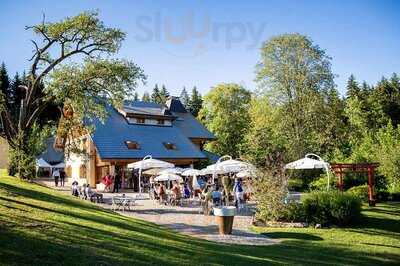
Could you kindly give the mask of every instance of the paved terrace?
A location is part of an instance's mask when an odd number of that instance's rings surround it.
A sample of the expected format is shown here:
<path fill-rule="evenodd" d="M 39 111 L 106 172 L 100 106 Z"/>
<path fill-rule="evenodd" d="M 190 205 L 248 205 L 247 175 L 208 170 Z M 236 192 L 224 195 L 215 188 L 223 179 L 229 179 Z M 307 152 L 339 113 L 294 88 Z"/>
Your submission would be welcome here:
<path fill-rule="evenodd" d="M 248 204 L 245 209 L 237 214 L 234 219 L 233 230 L 232 235 L 220 236 L 218 233 L 218 227 L 215 220 L 215 216 L 202 214 L 200 210 L 199 202 L 195 200 L 188 206 L 168 206 L 162 205 L 155 201 L 148 199 L 148 194 L 143 193 L 144 199 L 136 200 L 135 205 L 130 210 L 120 211 L 116 211 L 122 215 L 137 218 L 151 222 L 163 226 L 181 233 L 208 240 L 230 244 L 257 245 L 268 245 L 277 243 L 277 240 L 270 239 L 263 235 L 254 233 L 250 229 L 252 223 L 254 208 L 254 204 Z M 108 209 L 112 209 L 112 197 L 125 195 L 131 197 L 137 197 L 139 193 L 132 193 L 131 190 L 123 190 L 118 193 L 106 193 L 102 192 L 104 199 L 104 203 L 98 205 Z M 70 193 L 70 188 L 66 186 L 63 188 L 58 187 L 55 189 Z M 47 182 L 45 185 L 55 188 L 52 183 Z"/>

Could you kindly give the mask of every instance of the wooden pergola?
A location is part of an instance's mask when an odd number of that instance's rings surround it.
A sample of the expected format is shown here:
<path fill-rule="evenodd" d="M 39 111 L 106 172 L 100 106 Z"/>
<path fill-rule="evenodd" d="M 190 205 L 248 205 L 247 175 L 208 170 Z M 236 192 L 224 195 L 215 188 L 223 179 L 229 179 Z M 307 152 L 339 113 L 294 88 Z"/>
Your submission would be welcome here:
<path fill-rule="evenodd" d="M 338 178 L 338 186 L 339 190 L 343 191 L 344 185 L 343 179 L 345 172 L 345 170 L 349 170 L 353 172 L 366 173 L 368 174 L 368 198 L 370 206 L 375 206 L 376 199 L 375 198 L 375 191 L 374 187 L 375 183 L 375 178 L 374 176 L 376 167 L 379 167 L 379 163 L 331 163 L 330 166 L 332 170 Z"/>

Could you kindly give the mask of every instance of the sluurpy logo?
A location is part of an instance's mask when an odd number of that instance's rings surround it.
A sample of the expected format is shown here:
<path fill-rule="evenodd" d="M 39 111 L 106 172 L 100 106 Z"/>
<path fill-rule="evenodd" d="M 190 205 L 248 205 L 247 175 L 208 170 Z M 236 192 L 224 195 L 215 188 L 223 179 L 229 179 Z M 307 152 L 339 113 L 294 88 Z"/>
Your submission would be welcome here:
<path fill-rule="evenodd" d="M 259 22 L 255 23 L 250 21 L 215 21 L 208 15 L 197 15 L 193 12 L 189 12 L 179 17 L 168 16 L 158 12 L 151 15 L 143 15 L 135 17 L 135 32 L 134 37 L 137 42 L 165 42 L 166 45 L 191 45 L 193 48 L 192 56 L 198 55 L 207 51 L 211 45 L 221 45 L 226 49 L 231 49 L 236 46 L 241 45 L 248 49 L 254 49 L 259 47 L 261 41 L 267 25 L 266 22 Z"/>

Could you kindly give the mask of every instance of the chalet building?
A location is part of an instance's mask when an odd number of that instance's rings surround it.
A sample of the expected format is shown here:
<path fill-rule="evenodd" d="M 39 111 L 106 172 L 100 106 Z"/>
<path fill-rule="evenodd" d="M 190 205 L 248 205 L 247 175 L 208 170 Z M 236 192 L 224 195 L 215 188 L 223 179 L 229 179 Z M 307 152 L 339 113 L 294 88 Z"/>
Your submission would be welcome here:
<path fill-rule="evenodd" d="M 104 123 L 98 121 L 94 122 L 94 132 L 81 138 L 82 148 L 86 150 L 85 156 L 77 155 L 69 155 L 66 160 L 66 174 L 74 180 L 78 179 L 93 186 L 101 182 L 102 177 L 108 173 L 114 174 L 118 171 L 122 171 L 125 179 L 131 174 L 126 171 L 126 164 L 141 160 L 149 154 L 154 158 L 163 160 L 173 163 L 177 166 L 187 167 L 201 160 L 206 160 L 210 157 L 210 153 L 202 149 L 206 142 L 215 139 L 214 135 L 207 130 L 192 114 L 188 112 L 177 97 L 170 97 L 164 105 L 154 103 L 137 101 L 125 101 L 122 109 L 109 108 L 109 116 Z"/>

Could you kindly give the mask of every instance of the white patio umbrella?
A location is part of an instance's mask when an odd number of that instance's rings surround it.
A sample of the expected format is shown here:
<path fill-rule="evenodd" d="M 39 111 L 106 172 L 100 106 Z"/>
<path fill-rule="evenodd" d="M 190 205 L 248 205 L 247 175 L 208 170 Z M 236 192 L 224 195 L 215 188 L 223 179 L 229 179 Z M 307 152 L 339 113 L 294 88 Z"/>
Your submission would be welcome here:
<path fill-rule="evenodd" d="M 328 179 L 327 189 L 329 190 L 330 186 L 330 173 L 329 169 L 330 167 L 329 163 L 325 162 L 321 157 L 315 154 L 310 153 L 305 155 L 305 157 L 296 161 L 289 163 L 285 165 L 285 169 L 323 169 L 326 171 Z M 315 159 L 310 157 L 314 157 L 318 159 Z"/>
<path fill-rule="evenodd" d="M 139 169 L 139 193 L 141 193 L 141 178 L 142 170 L 145 170 L 153 168 L 173 168 L 174 164 L 166 162 L 161 160 L 153 159 L 151 155 L 147 155 L 140 161 L 128 164 L 126 168 L 133 169 Z"/>
<path fill-rule="evenodd" d="M 155 178 L 154 180 L 158 182 L 161 181 L 182 181 L 182 177 L 181 177 L 178 175 L 170 173 L 166 173 L 162 174 L 156 177 Z"/>
<path fill-rule="evenodd" d="M 190 168 L 188 169 L 187 169 L 180 174 L 183 176 L 194 176 L 201 175 L 202 173 L 202 171 L 200 170 Z"/>
<path fill-rule="evenodd" d="M 150 169 L 149 169 L 142 171 L 142 174 L 149 175 L 159 175 L 160 173 L 163 169 L 164 168 L 152 168 Z"/>
<path fill-rule="evenodd" d="M 160 174 L 183 174 L 181 173 L 185 171 L 185 169 L 184 168 L 176 167 L 172 167 L 174 168 L 169 168 L 163 169 L 158 173 Z"/>
<path fill-rule="evenodd" d="M 43 158 L 40 158 L 36 160 L 36 166 L 42 168 L 52 168 L 52 165 L 51 165 L 44 160 Z"/>
<path fill-rule="evenodd" d="M 61 162 L 57 164 L 52 166 L 52 168 L 65 168 L 65 163 Z"/>
<path fill-rule="evenodd" d="M 236 177 L 241 178 L 247 177 L 251 177 L 255 175 L 255 172 L 253 171 L 248 170 L 245 170 L 241 171 L 237 173 L 236 172 Z"/>
<path fill-rule="evenodd" d="M 255 168 L 252 164 L 238 160 L 234 159 L 233 160 L 231 156 L 223 156 L 216 163 L 218 167 L 226 171 L 231 172 L 237 172 L 249 170 L 255 170 Z M 227 157 L 227 161 L 222 159 L 226 159 Z"/>

